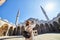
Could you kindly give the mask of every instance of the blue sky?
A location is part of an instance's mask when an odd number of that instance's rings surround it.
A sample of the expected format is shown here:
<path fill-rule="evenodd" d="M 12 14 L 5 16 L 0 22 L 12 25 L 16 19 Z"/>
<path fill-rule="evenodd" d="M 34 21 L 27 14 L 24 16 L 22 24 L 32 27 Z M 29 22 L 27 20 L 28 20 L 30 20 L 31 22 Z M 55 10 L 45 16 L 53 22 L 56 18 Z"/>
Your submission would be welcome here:
<path fill-rule="evenodd" d="M 19 8 L 20 10 L 20 11 L 19 23 L 22 22 L 23 22 L 28 19 L 31 18 L 35 18 L 41 20 L 46 20 L 46 19 L 42 11 L 41 10 L 40 5 L 44 8 L 50 20 L 55 17 L 57 16 L 57 15 L 60 11 L 60 0 L 8 0 L 1 6 L 0 7 L 0 16 L 2 19 L 6 19 L 10 22 L 15 23 L 16 15 L 18 11 Z M 51 3 L 55 5 L 53 10 L 48 10 L 44 7 L 49 3 Z"/>

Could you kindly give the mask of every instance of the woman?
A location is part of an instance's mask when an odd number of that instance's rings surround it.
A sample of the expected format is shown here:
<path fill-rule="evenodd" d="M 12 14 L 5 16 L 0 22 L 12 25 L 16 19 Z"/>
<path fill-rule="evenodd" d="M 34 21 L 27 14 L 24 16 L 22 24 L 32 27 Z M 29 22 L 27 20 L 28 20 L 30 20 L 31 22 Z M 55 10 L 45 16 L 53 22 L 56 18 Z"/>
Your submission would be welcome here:
<path fill-rule="evenodd" d="M 24 28 L 25 32 L 24 30 L 23 35 L 25 38 L 25 40 L 34 40 L 33 28 L 31 25 L 32 23 L 32 21 L 26 21 L 26 26 Z"/>

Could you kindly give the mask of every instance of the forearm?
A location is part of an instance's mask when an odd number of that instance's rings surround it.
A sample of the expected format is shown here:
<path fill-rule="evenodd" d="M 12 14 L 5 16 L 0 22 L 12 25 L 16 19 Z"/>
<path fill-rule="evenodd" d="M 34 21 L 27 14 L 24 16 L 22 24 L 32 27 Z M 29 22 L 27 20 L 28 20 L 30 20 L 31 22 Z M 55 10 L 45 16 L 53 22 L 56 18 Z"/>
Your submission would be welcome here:
<path fill-rule="evenodd" d="M 31 36 L 32 40 L 34 40 L 34 33 L 32 31 L 32 38 Z"/>

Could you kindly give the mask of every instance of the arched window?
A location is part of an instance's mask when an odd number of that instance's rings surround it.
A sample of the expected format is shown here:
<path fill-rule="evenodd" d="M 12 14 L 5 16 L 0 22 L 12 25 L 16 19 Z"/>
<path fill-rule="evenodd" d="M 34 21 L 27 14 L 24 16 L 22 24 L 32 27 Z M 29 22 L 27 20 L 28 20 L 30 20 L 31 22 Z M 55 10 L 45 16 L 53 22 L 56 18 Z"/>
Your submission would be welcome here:
<path fill-rule="evenodd" d="M 49 24 L 51 29 L 51 33 L 54 33 L 55 31 L 55 29 L 53 25 L 51 24 Z"/>
<path fill-rule="evenodd" d="M 46 32 L 49 33 L 50 29 L 49 25 L 47 24 L 49 23 L 45 23 L 45 27 L 44 27 Z"/>
<path fill-rule="evenodd" d="M 13 26 L 11 26 L 8 32 L 8 35 L 11 36 L 13 35 Z"/>
<path fill-rule="evenodd" d="M 17 32 L 16 32 L 19 37 L 20 33 L 20 26 L 17 27 Z"/>
<path fill-rule="evenodd" d="M 21 35 L 23 35 L 23 31 L 25 31 L 25 29 L 23 25 L 21 28 Z"/>
<path fill-rule="evenodd" d="M 37 30 L 39 27 L 39 25 L 37 23 L 36 25 L 33 29 L 33 30 Z"/>
<path fill-rule="evenodd" d="M 2 24 L 1 30 L 2 28 L 2 32 L 1 32 L 3 36 L 5 36 L 7 32 L 8 28 L 8 24 L 4 24 L 3 26 Z"/>
<path fill-rule="evenodd" d="M 39 34 L 41 34 L 45 33 L 45 31 L 44 27 L 45 27 L 43 23 L 41 25 L 40 23 Z"/>
<path fill-rule="evenodd" d="M 18 34 L 15 33 L 17 33 L 17 29 L 15 28 L 14 27 L 13 34 L 14 36 Z"/>
<path fill-rule="evenodd" d="M 56 32 L 59 32 L 59 29 L 60 25 L 55 21 L 53 21 L 53 24 Z"/>
<path fill-rule="evenodd" d="M 58 18 L 58 22 L 60 25 L 60 18 Z"/>

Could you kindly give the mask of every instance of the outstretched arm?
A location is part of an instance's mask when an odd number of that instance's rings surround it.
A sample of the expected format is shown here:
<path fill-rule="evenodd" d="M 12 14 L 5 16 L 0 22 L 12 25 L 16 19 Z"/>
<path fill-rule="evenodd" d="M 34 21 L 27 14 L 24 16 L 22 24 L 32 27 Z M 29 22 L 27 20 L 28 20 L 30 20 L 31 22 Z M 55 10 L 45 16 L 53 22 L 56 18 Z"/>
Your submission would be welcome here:
<path fill-rule="evenodd" d="M 26 31 L 28 31 L 29 32 L 31 37 L 29 38 L 25 38 L 25 40 L 34 40 L 33 28 L 29 27 L 27 27 Z"/>

